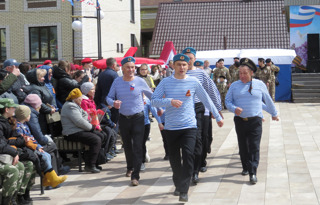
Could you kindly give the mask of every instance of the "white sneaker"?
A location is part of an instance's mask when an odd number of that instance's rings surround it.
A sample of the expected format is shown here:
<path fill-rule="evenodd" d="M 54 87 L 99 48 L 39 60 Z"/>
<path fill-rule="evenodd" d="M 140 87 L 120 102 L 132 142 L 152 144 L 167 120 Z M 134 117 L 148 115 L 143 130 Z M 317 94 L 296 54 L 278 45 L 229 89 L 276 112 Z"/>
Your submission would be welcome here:
<path fill-rule="evenodd" d="M 150 162 L 151 159 L 148 153 L 148 149 L 146 149 L 146 153 L 145 158 L 146 163 Z"/>

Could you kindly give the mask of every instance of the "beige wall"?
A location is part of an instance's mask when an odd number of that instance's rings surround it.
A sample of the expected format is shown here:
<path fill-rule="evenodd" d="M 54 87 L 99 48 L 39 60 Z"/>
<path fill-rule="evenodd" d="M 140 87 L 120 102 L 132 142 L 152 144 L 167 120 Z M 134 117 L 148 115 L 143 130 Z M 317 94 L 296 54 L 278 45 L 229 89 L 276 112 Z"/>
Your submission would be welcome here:
<path fill-rule="evenodd" d="M 28 9 L 26 4 L 26 0 L 21 0 L 17 1 L 11 0 L 6 2 L 6 11 L 0 11 L 0 27 L 5 27 L 7 34 L 7 58 L 14 58 L 20 62 L 25 61 L 29 61 L 29 43 L 28 34 L 29 36 L 28 28 L 31 26 L 49 26 L 56 25 L 58 34 L 58 51 L 59 59 L 72 60 L 72 31 L 71 26 L 72 20 L 70 16 L 71 14 L 71 7 L 70 3 L 64 2 L 57 0 L 57 8 L 32 9 Z"/>
<path fill-rule="evenodd" d="M 103 58 L 114 57 L 120 57 L 124 55 L 126 51 L 130 48 L 131 44 L 130 34 L 135 34 L 138 44 L 137 46 L 140 46 L 140 0 L 135 0 L 135 23 L 130 23 L 130 0 L 112 0 L 110 1 L 100 1 L 102 11 L 104 12 L 104 17 L 101 21 L 102 55 Z M 98 57 L 97 34 L 97 19 L 82 18 L 83 28 L 82 32 L 75 32 L 75 57 Z M 93 16 L 95 12 L 95 8 L 87 5 L 75 2 L 75 15 Z M 124 53 L 117 53 L 117 43 L 123 44 Z"/>

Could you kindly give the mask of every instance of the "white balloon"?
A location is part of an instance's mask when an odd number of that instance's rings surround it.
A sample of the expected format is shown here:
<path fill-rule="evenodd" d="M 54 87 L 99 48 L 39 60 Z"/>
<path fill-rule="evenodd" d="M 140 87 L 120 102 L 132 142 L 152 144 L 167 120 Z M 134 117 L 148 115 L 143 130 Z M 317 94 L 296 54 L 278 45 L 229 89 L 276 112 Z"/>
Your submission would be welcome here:
<path fill-rule="evenodd" d="M 101 21 L 104 17 L 104 13 L 101 9 L 100 11 L 100 19 Z M 94 16 L 97 17 L 97 10 L 94 11 Z"/>

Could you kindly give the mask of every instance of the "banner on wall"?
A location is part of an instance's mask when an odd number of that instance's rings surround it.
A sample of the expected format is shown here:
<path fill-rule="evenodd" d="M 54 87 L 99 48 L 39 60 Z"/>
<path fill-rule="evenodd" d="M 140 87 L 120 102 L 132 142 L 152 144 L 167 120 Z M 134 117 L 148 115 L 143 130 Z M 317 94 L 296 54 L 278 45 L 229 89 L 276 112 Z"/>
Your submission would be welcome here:
<path fill-rule="evenodd" d="M 307 56 L 308 51 L 307 44 L 307 34 L 312 33 L 320 33 L 320 5 L 314 5 L 310 6 L 290 6 L 290 44 L 291 48 L 295 50 L 297 55 L 300 60 L 299 63 L 304 66 L 307 66 L 308 54 Z"/>
<path fill-rule="evenodd" d="M 68 0 L 66 1 L 70 2 L 71 6 L 74 6 L 74 1 L 77 1 L 81 3 L 84 3 L 91 6 L 95 6 L 97 8 L 101 7 L 100 6 L 100 5 L 98 0 L 96 1 L 96 5 L 93 0 Z M 66 0 L 62 0 L 63 2 Z"/>

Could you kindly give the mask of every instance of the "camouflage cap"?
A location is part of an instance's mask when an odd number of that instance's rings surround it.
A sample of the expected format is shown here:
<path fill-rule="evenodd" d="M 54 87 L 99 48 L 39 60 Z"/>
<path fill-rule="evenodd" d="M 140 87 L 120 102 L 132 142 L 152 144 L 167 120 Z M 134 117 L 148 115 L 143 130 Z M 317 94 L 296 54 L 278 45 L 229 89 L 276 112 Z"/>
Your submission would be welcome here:
<path fill-rule="evenodd" d="M 11 107 L 18 107 L 19 105 L 14 103 L 13 99 L 7 98 L 0 98 L 0 108 Z"/>

